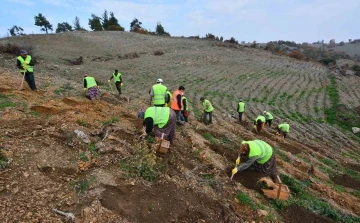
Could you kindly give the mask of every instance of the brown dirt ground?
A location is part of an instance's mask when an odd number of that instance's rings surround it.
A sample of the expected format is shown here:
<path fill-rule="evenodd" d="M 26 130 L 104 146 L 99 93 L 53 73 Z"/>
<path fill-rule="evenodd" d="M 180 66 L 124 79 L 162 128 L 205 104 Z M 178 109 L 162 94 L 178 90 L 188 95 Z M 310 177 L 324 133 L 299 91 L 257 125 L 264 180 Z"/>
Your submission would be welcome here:
<path fill-rule="evenodd" d="M 359 190 L 360 188 L 360 181 L 355 179 L 350 176 L 345 174 L 343 174 L 339 175 L 331 176 L 330 178 L 334 183 L 350 188 Z"/>
<path fill-rule="evenodd" d="M 284 218 L 285 223 L 330 223 L 334 223 L 336 222 L 324 216 L 320 216 L 307 210 L 302 207 L 296 206 L 291 206 L 287 207 L 284 213 L 285 219 Z"/>

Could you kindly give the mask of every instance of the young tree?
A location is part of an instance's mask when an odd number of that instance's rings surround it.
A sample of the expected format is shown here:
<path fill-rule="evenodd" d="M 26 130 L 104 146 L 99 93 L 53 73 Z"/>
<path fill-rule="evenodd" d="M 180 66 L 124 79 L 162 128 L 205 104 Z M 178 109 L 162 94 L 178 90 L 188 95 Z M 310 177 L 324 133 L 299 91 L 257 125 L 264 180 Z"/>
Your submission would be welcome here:
<path fill-rule="evenodd" d="M 139 29 L 143 28 L 141 26 L 142 23 L 136 18 L 134 18 L 132 22 L 130 24 L 130 32 L 134 31 L 136 27 L 137 28 Z"/>
<path fill-rule="evenodd" d="M 93 18 L 89 19 L 89 25 L 91 29 L 91 30 L 96 31 L 103 31 L 103 28 L 101 24 L 101 18 L 95 15 L 96 14 L 91 14 L 91 17 Z"/>
<path fill-rule="evenodd" d="M 64 22 L 62 23 L 58 23 L 56 31 L 56 33 L 66 32 L 73 31 L 72 26 L 67 23 L 68 22 Z"/>
<path fill-rule="evenodd" d="M 24 35 L 23 30 L 24 29 L 19 26 L 14 25 L 11 29 L 8 29 L 11 36 L 19 36 Z"/>
<path fill-rule="evenodd" d="M 76 15 L 75 20 L 73 23 L 75 32 L 76 31 L 85 30 L 83 29 L 85 28 L 81 27 L 79 18 L 78 18 Z"/>
<path fill-rule="evenodd" d="M 107 10 L 105 10 L 102 17 L 102 24 L 103 30 L 107 30 L 109 25 L 109 22 Z"/>
<path fill-rule="evenodd" d="M 223 42 L 223 37 L 221 35 L 220 40 L 220 42 Z"/>
<path fill-rule="evenodd" d="M 207 34 L 206 35 L 206 39 L 215 40 L 215 35 L 211 34 L 213 33 L 209 33 Z"/>
<path fill-rule="evenodd" d="M 110 12 L 110 17 L 108 23 L 108 30 L 111 31 L 124 31 L 124 29 L 119 23 L 118 25 L 118 21 L 114 15 L 114 13 L 112 12 Z"/>
<path fill-rule="evenodd" d="M 155 30 L 156 35 L 165 35 L 170 36 L 170 34 L 164 30 L 163 26 L 162 26 L 161 22 L 158 22 L 156 27 Z"/>
<path fill-rule="evenodd" d="M 36 15 L 34 18 L 35 18 L 35 25 L 40 27 L 44 27 L 40 29 L 42 30 L 40 31 L 45 31 L 47 35 L 49 29 L 50 30 L 53 31 L 52 25 L 50 23 L 40 12 L 37 17 Z"/>

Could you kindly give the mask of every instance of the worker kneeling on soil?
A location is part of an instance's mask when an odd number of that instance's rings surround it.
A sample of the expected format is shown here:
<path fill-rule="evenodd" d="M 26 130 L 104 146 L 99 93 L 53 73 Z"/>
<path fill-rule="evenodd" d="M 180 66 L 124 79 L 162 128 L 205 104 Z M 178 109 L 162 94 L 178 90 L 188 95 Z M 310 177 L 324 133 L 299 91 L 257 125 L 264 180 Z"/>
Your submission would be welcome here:
<path fill-rule="evenodd" d="M 277 183 L 277 172 L 276 157 L 271 146 L 265 142 L 261 140 L 254 140 L 252 141 L 243 141 L 240 146 L 239 155 L 236 161 L 236 164 L 239 165 L 232 170 L 233 175 L 240 171 L 242 171 L 246 169 L 259 171 L 271 177 L 274 183 Z M 240 160 L 244 160 L 245 161 L 240 164 Z"/>
<path fill-rule="evenodd" d="M 88 74 L 84 74 L 84 94 L 85 92 L 85 95 L 87 90 L 87 95 L 92 101 L 95 100 L 98 93 L 98 91 L 99 87 L 97 82 L 94 77 L 88 76 Z"/>
<path fill-rule="evenodd" d="M 262 129 L 263 131 L 265 124 L 266 120 L 265 117 L 260 115 L 261 116 L 259 116 L 255 119 L 254 124 L 256 128 L 257 132 L 261 132 Z"/>
<path fill-rule="evenodd" d="M 143 124 L 146 128 L 146 130 L 145 130 L 148 136 L 152 131 L 153 128 L 154 130 L 155 136 L 161 138 L 163 133 L 164 135 L 164 139 L 170 141 L 171 145 L 172 144 L 175 138 L 176 122 L 177 121 L 176 114 L 173 110 L 168 107 L 157 107 L 153 106 L 155 107 L 150 107 L 146 109 L 144 116 L 144 119 Z"/>
<path fill-rule="evenodd" d="M 290 126 L 289 124 L 285 122 L 286 123 L 279 124 L 277 128 L 277 130 L 279 134 L 282 133 L 283 137 L 286 138 L 287 134 L 287 132 L 288 134 L 290 130 Z"/>

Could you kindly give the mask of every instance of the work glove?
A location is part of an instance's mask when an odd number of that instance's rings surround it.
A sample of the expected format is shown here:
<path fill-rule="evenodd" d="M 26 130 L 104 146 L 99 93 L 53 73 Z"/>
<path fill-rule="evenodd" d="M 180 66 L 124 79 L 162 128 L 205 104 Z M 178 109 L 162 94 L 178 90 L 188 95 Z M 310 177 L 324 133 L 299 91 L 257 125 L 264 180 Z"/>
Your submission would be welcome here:
<path fill-rule="evenodd" d="M 240 164 L 240 158 L 239 156 L 236 160 L 236 162 L 235 162 L 237 166 Z"/>
<path fill-rule="evenodd" d="M 238 171 L 236 167 L 232 169 L 232 175 L 235 175 Z"/>
<path fill-rule="evenodd" d="M 108 80 L 108 83 L 110 83 L 110 80 Z"/>

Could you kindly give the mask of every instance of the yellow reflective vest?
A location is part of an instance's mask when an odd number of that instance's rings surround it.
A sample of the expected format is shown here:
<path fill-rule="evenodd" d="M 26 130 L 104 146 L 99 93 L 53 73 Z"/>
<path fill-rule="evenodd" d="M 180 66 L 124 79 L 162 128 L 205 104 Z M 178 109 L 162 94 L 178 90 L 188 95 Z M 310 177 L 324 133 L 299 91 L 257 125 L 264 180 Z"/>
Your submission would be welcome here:
<path fill-rule="evenodd" d="M 27 71 L 29 72 L 33 72 L 33 67 L 28 64 L 31 62 L 31 57 L 32 56 L 28 55 L 27 56 L 25 59 L 25 61 L 22 56 L 18 56 L 17 58 L 21 63 L 22 67 L 24 67 L 27 69 L 20 69 L 20 72 L 23 73 Z"/>
<path fill-rule="evenodd" d="M 170 114 L 170 108 L 168 107 L 151 107 L 147 108 L 144 115 L 144 119 L 151 117 L 153 120 L 153 126 L 158 125 L 159 128 L 162 128 L 168 123 Z"/>
<path fill-rule="evenodd" d="M 263 164 L 267 162 L 271 157 L 273 153 L 273 150 L 271 146 L 265 142 L 261 140 L 254 140 L 252 141 L 243 141 L 242 144 L 248 144 L 250 149 L 249 154 L 249 158 L 253 157 L 254 156 L 258 156 L 258 159 L 256 160 L 259 164 Z"/>

